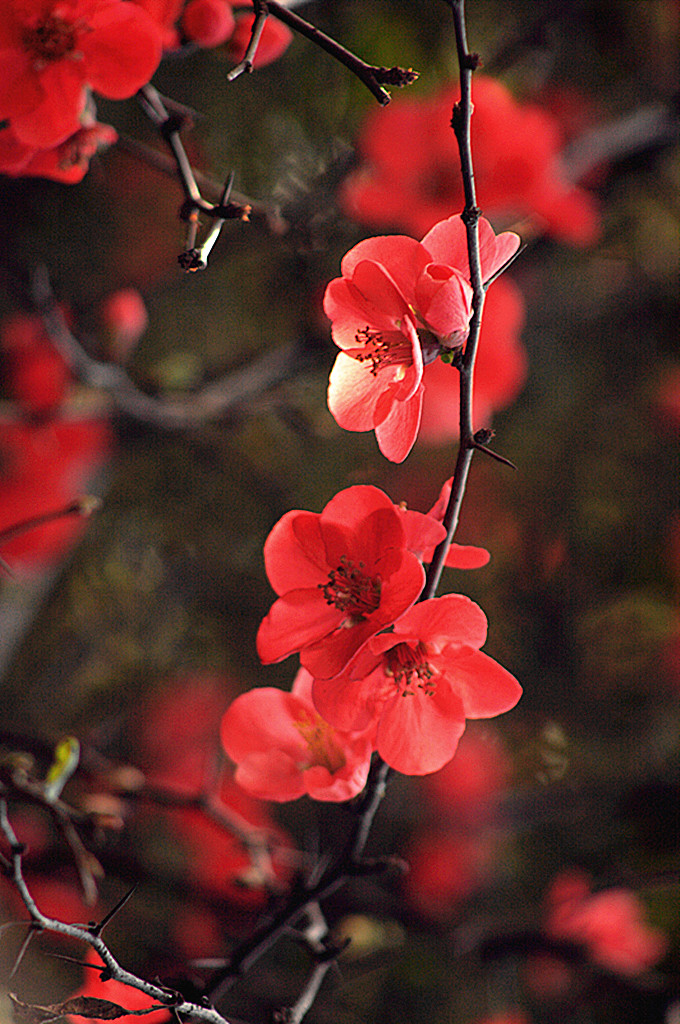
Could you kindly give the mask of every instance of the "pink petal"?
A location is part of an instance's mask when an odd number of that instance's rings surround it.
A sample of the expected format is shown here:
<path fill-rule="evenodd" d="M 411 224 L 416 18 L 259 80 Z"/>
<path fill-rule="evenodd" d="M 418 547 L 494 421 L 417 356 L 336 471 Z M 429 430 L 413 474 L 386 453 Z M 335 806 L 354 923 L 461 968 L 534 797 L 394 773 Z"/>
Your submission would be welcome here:
<path fill-rule="evenodd" d="M 380 449 L 383 455 L 392 462 L 400 463 L 407 457 L 417 437 L 422 412 L 423 394 L 422 384 L 413 397 L 406 402 L 395 402 L 390 413 L 384 421 L 375 427 L 376 437 Z"/>
<path fill-rule="evenodd" d="M 465 729 L 465 715 L 461 701 L 455 694 L 442 687 L 438 687 L 434 694 L 427 695 L 419 691 L 405 696 L 399 695 L 385 704 L 378 727 L 377 742 L 378 753 L 395 770 L 408 775 L 420 775 L 438 771 L 454 756 L 459 740 Z"/>
<path fill-rule="evenodd" d="M 325 549 L 319 523 L 319 514 L 301 510 L 292 510 L 284 515 L 273 527 L 265 542 L 264 557 L 266 572 L 271 585 L 279 596 L 293 589 L 312 588 L 325 581 L 328 571 Z"/>
<path fill-rule="evenodd" d="M 320 590 L 291 590 L 276 601 L 260 625 L 256 639 L 258 654 L 264 665 L 277 662 L 332 633 L 342 619 L 341 613 L 334 607 L 326 603 Z"/>
<path fill-rule="evenodd" d="M 356 267 L 361 261 L 368 260 L 381 264 L 387 270 L 401 293 L 411 303 L 413 299 L 415 281 L 421 270 L 431 261 L 426 249 L 416 240 L 403 235 L 373 237 L 360 242 L 344 256 L 341 265 L 343 277 L 351 277 Z"/>
<path fill-rule="evenodd" d="M 384 389 L 383 380 L 389 385 L 395 374 L 395 367 L 389 367 L 375 375 L 371 374 L 370 363 L 360 362 L 339 352 L 329 378 L 328 397 L 329 410 L 339 426 L 348 430 L 361 431 L 373 429 L 375 420 L 375 406 Z"/>
<path fill-rule="evenodd" d="M 452 651 L 447 676 L 464 704 L 466 718 L 488 718 L 504 713 L 516 705 L 522 694 L 522 687 L 511 674 L 494 660 L 482 652 L 475 650 L 461 656 Z"/>

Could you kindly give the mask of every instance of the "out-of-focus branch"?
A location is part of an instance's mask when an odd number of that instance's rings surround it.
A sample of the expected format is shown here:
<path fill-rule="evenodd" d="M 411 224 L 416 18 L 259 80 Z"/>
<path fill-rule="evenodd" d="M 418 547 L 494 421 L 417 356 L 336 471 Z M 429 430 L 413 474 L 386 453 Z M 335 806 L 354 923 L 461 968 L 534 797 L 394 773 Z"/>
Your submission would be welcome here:
<path fill-rule="evenodd" d="M 0 797 L 0 830 L 9 844 L 10 856 L 6 872 L 17 890 L 29 914 L 32 928 L 37 931 L 48 931 L 68 936 L 86 943 L 94 949 L 105 965 L 101 972 L 109 978 L 143 992 L 159 1004 L 158 1008 L 166 1007 L 177 1015 L 178 1019 L 201 1021 L 205 1024 L 229 1024 L 228 1020 L 211 1006 L 194 1003 L 187 1000 L 178 992 L 148 982 L 123 968 L 114 957 L 100 935 L 101 929 L 99 925 L 88 927 L 66 923 L 46 916 L 40 911 L 31 894 L 24 877 L 22 864 L 23 848 L 15 833 L 9 817 L 6 801 Z"/>
<path fill-rule="evenodd" d="M 138 387 L 124 368 L 116 364 L 102 362 L 91 357 L 73 334 L 53 294 L 46 269 L 40 266 L 34 276 L 32 294 L 34 305 L 41 315 L 50 338 L 78 379 L 91 386 L 109 393 L 116 408 L 134 419 L 171 431 L 189 429 L 227 415 L 246 402 L 286 379 L 298 374 L 303 366 L 312 361 L 299 344 L 289 344 L 268 351 L 245 366 L 230 372 L 200 389 L 181 398 L 156 397 L 147 394 Z"/>

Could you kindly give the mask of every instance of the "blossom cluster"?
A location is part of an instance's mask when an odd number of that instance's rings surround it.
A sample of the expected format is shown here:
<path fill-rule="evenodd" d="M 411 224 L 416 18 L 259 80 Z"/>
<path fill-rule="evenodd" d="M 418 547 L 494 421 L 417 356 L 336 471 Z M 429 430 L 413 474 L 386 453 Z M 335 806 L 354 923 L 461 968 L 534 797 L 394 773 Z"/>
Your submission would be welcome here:
<path fill-rule="evenodd" d="M 387 764 L 406 775 L 435 772 L 453 757 L 467 718 L 491 717 L 513 708 L 522 691 L 512 675 L 480 650 L 486 639 L 486 619 L 480 608 L 464 595 L 454 594 L 418 601 L 426 579 L 423 564 L 446 534 L 435 509 L 426 515 L 397 506 L 377 487 L 359 484 L 338 493 L 319 514 L 296 509 L 286 514 L 274 527 L 265 543 L 265 567 L 278 598 L 258 630 L 257 647 L 261 660 L 268 665 L 299 652 L 302 668 L 291 695 L 269 687 L 238 696 L 222 718 L 222 744 L 237 766 L 236 779 L 252 794 L 282 801 L 307 793 L 318 799 L 345 800 L 359 792 L 365 784 L 371 753 L 375 749 Z M 447 564 L 465 567 L 486 562 L 486 552 L 452 545 Z"/>
<path fill-rule="evenodd" d="M 41 176 L 67 183 L 78 183 L 87 172 L 92 155 L 118 140 L 113 127 L 97 122 L 94 93 L 113 100 L 126 99 L 151 80 L 164 52 L 185 44 L 212 47 L 228 43 L 230 57 L 237 62 L 244 56 L 254 18 L 251 3 L 233 3 L 229 0 L 150 0 L 7 0 L 0 7 L 0 172 L 13 176 Z M 257 66 L 275 59 L 286 49 L 291 37 L 290 29 L 268 18 L 255 61 Z"/>

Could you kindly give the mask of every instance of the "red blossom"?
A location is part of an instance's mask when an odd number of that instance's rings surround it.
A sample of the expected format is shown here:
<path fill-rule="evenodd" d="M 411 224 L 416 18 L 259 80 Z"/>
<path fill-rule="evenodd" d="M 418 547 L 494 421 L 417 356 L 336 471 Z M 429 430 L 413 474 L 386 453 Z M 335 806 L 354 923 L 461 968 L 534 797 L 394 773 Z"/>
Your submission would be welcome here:
<path fill-rule="evenodd" d="M 481 609 L 464 595 L 450 594 L 416 604 L 395 623 L 393 631 L 372 637 L 344 673 L 332 679 L 316 679 L 313 688 L 313 702 L 323 717 L 340 730 L 360 729 L 377 720 L 376 750 L 389 765 L 404 774 L 419 775 L 437 771 L 453 757 L 467 718 L 490 718 L 513 708 L 522 693 L 517 679 L 479 649 L 486 640 L 487 622 Z"/>
<path fill-rule="evenodd" d="M 491 732 L 487 725 L 482 732 L 468 726 L 460 741 L 454 758 L 438 772 L 426 776 L 423 781 L 426 793 L 436 807 L 438 816 L 469 824 L 479 823 L 490 816 L 507 783 L 509 772 L 508 758 L 497 735 Z"/>
<path fill-rule="evenodd" d="M 653 928 L 644 921 L 642 903 L 632 891 L 622 888 L 614 888 L 593 893 L 587 875 L 577 871 L 569 871 L 561 874 L 554 879 L 547 897 L 548 911 L 546 930 L 554 937 L 584 944 L 594 961 L 615 972 L 628 976 L 634 976 L 650 968 L 661 958 L 667 947 L 666 937 L 659 929 Z"/>
<path fill-rule="evenodd" d="M 292 653 L 301 652 L 301 662 L 315 677 L 326 678 L 340 673 L 369 638 L 391 624 L 411 606 L 423 589 L 424 573 L 419 559 L 407 549 L 407 540 L 400 512 L 383 492 L 373 486 L 354 486 L 338 493 L 320 513 L 294 510 L 283 516 L 270 533 L 264 545 L 265 566 L 270 583 L 279 596 L 261 625 L 257 637 L 257 651 L 264 664 L 280 661 Z"/>
<path fill-rule="evenodd" d="M 138 5 L 120 0 L 6 0 L 0 7 L 0 120 L 8 120 L 17 140 L 37 149 L 49 149 L 58 145 L 79 129 L 79 118 L 85 108 L 89 88 L 113 100 L 129 97 L 150 79 L 157 67 L 161 56 L 160 32 L 153 20 Z"/>
<path fill-rule="evenodd" d="M 42 319 L 39 315 L 17 313 L 7 318 L 0 328 L 0 348 L 3 350 L 8 390 L 24 411 L 34 416 L 43 417 L 55 411 L 61 403 L 71 376 L 67 366 L 47 335 Z"/>
<path fill-rule="evenodd" d="M 467 336 L 472 310 L 472 290 L 469 279 L 466 231 L 460 217 L 452 217 L 435 225 L 420 243 L 406 236 L 380 236 L 360 242 L 343 257 L 341 265 L 342 276 L 328 283 L 323 308 L 332 322 L 332 338 L 340 350 L 329 378 L 328 406 L 341 428 L 360 431 L 374 429 L 380 450 L 392 461 L 402 462 L 418 436 L 423 400 L 423 368 L 442 352 L 461 347 Z M 520 238 L 509 231 L 496 236 L 489 222 L 482 218 L 478 224 L 483 277 L 488 280 L 517 250 Z"/>
<path fill-rule="evenodd" d="M 418 911 L 430 919 L 441 920 L 450 917 L 456 905 L 478 888 L 489 861 L 489 849 L 476 838 L 440 833 L 425 832 L 418 835 L 406 854 L 409 870 L 402 882 L 408 901 Z"/>
<path fill-rule="evenodd" d="M 502 83 L 482 76 L 475 78 L 473 91 L 474 111 L 471 128 L 478 205 L 491 216 L 509 223 L 528 216 L 537 222 L 538 227 L 557 238 L 582 246 L 595 242 L 599 231 L 599 218 L 591 196 L 568 181 L 559 159 L 563 136 L 553 115 L 535 105 L 517 103 Z M 464 199 L 458 147 L 450 125 L 452 109 L 460 94 L 457 87 L 448 87 L 431 98 L 420 100 L 410 97 L 396 98 L 387 109 L 375 112 L 367 119 L 358 146 L 366 164 L 348 179 L 342 196 L 348 214 L 371 227 L 399 227 L 420 236 L 438 221 L 463 207 Z"/>
<path fill-rule="evenodd" d="M 232 8 L 228 0 L 189 0 L 182 14 L 181 25 L 183 33 L 188 40 L 201 47 L 214 47 L 225 43 L 233 33 L 235 24 Z"/>
<path fill-rule="evenodd" d="M 137 289 L 129 287 L 119 289 L 109 294 L 100 307 L 100 317 L 105 331 L 107 355 L 116 362 L 126 363 L 148 325 L 148 314 L 144 300 Z"/>
<path fill-rule="evenodd" d="M 281 802 L 296 799 L 305 794 L 317 800 L 338 802 L 351 799 L 364 789 L 368 773 L 372 750 L 371 731 L 342 733 L 325 722 L 312 705 L 311 692 L 313 679 L 305 669 L 300 669 L 290 694 L 276 688 L 258 688 L 237 697 L 223 717 L 221 727 L 222 743 L 227 754 L 237 765 L 235 781 L 254 797 Z"/>

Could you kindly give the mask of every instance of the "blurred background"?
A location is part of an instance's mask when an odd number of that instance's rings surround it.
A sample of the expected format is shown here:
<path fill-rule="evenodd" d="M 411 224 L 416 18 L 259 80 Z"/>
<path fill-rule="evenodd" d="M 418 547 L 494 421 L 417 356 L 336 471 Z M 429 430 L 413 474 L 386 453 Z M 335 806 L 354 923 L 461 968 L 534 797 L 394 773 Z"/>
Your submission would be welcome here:
<path fill-rule="evenodd" d="M 79 736 L 83 765 L 64 793 L 74 805 L 103 816 L 85 840 L 105 869 L 96 910 L 81 907 L 72 856 L 41 810 L 17 808 L 37 898 L 70 921 L 100 916 L 137 880 L 140 887 L 106 932 L 115 955 L 144 976 L 178 977 L 192 958 L 217 957 L 243 938 L 292 871 L 342 838 L 352 810 L 308 802 L 265 808 L 236 794 L 219 754 L 219 721 L 231 698 L 254 685 L 290 687 L 297 665 L 259 666 L 253 638 L 273 598 L 262 563 L 262 543 L 275 521 L 292 507 L 318 511 L 342 487 L 369 481 L 421 512 L 430 509 L 455 463 L 455 438 L 421 439 L 400 466 L 381 457 L 373 435 L 341 432 L 326 409 L 325 383 L 336 352 L 320 303 L 345 251 L 369 233 L 420 232 L 409 225 L 417 197 L 404 193 L 404 222 L 368 223 L 355 196 L 376 171 L 370 140 L 381 138 L 387 166 L 403 160 L 405 174 L 427 155 L 429 172 L 449 171 L 433 137 L 384 120 L 406 102 L 428 107 L 453 90 L 457 69 L 450 13 L 442 2 L 350 0 L 301 4 L 299 13 L 372 64 L 416 68 L 421 76 L 383 111 L 356 77 L 299 36 L 277 61 L 229 84 L 226 46 L 169 53 L 153 80 L 159 91 L 196 113 L 183 137 L 193 164 L 220 185 L 233 170 L 235 191 L 253 201 L 251 222 L 227 221 L 204 272 L 184 275 L 176 257 L 186 247 L 179 186 L 145 151 L 166 152 L 136 101 L 97 103 L 98 117 L 118 131 L 120 142 L 95 158 L 81 184 L 0 176 L 0 329 L 4 338 L 0 449 L 2 529 L 43 510 L 47 492 L 59 508 L 86 491 L 104 499 L 101 512 L 23 534 L 0 549 L 9 570 L 0 577 L 0 749 L 5 759 L 27 750 L 44 773 L 60 736 Z M 501 152 L 516 146 L 485 206 L 483 173 L 479 172 L 480 205 L 497 229 L 516 227 L 528 246 L 506 276 L 522 296 L 513 343 L 523 350 L 513 384 L 495 399 L 493 371 L 483 424 L 495 427 L 494 447 L 518 469 L 476 456 L 456 540 L 488 548 L 492 560 L 483 570 L 446 572 L 440 592 L 463 592 L 479 603 L 490 620 L 486 651 L 519 678 L 525 692 L 518 707 L 498 720 L 472 723 L 444 779 L 394 778 L 376 823 L 369 852 L 398 854 L 413 865 L 410 874 L 358 880 L 328 901 L 328 920 L 352 942 L 307 1017 L 311 1024 L 468 1024 L 504 1020 L 527 1024 L 677 1023 L 679 962 L 680 519 L 678 515 L 678 438 L 680 434 L 678 66 L 679 3 L 671 0 L 467 0 L 469 45 L 514 99 Z M 35 314 L 35 273 L 44 267 L 73 334 L 93 359 L 124 368 L 143 394 L 200 411 L 170 425 L 51 356 L 25 387 L 16 368 L 17 328 Z M 1 985 L 35 1003 L 56 1003 L 81 985 L 82 969 L 53 955 L 83 956 L 75 946 L 41 935 L 7 984 L 25 930 L 13 923 L 0 932 Z M 296 999 L 310 965 L 303 949 L 284 940 L 228 995 L 223 1012 L 256 1024 Z M 228 829 L 152 792 L 195 793 L 219 785 L 223 804 L 275 838 L 272 870 L 262 871 Z M 106 320 L 106 301 L 120 289 L 136 289 L 147 308 L 148 326 L 128 348 Z M 553 201 L 517 201 L 508 182 L 530 180 L 534 163 L 550 168 Z M 0 878 L 0 913 L 6 923 L 27 919 L 9 885 Z M 455 187 L 430 180 L 430 193 L 458 213 Z M 217 381 L 217 409 L 203 414 L 202 396 Z M 543 111 L 533 130 L 523 125 L 519 110 Z M 246 389 L 241 371 L 255 366 L 256 384 Z M 625 890 L 623 905 L 596 898 Z"/>

